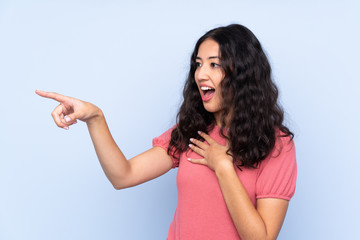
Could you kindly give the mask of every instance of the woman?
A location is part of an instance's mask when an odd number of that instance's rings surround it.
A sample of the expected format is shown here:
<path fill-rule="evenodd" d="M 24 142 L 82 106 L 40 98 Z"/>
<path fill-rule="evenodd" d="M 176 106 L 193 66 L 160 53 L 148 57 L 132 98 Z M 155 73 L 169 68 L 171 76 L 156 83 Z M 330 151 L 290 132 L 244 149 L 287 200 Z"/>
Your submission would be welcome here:
<path fill-rule="evenodd" d="M 153 140 L 153 148 L 131 159 L 127 160 L 112 138 L 102 111 L 93 104 L 55 93 L 36 91 L 40 96 L 54 99 L 60 103 L 51 114 L 58 126 L 67 129 L 79 119 L 86 122 L 98 157 L 105 174 L 116 189 L 131 187 L 162 175 L 174 167 L 179 167 L 177 179 L 178 195 L 178 205 L 168 233 L 168 239 L 276 239 L 285 217 L 289 201 L 295 192 L 296 170 L 295 148 L 291 131 L 283 125 L 283 112 L 277 103 L 278 91 L 271 79 L 271 68 L 259 42 L 250 30 L 240 25 L 235 24 L 211 30 L 198 40 L 191 58 L 191 66 L 184 90 L 184 100 L 179 112 L 177 125 Z"/>

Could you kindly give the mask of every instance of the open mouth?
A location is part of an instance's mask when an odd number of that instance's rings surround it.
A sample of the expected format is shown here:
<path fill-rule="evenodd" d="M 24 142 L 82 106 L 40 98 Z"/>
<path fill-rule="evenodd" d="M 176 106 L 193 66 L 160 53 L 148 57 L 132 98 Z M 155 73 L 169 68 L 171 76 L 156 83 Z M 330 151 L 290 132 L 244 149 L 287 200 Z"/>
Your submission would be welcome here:
<path fill-rule="evenodd" d="M 215 92 L 215 89 L 207 86 L 201 86 L 200 88 L 202 92 L 202 100 L 205 101 L 209 101 L 213 96 Z"/>

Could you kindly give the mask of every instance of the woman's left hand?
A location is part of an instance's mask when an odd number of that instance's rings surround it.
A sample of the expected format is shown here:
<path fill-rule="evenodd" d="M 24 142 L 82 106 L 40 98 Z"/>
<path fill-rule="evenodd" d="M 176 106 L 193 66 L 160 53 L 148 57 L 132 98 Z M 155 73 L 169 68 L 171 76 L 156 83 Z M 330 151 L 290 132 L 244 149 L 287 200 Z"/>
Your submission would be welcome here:
<path fill-rule="evenodd" d="M 225 146 L 220 144 L 208 135 L 205 133 L 199 131 L 199 135 L 207 141 L 203 142 L 199 140 L 191 138 L 190 140 L 192 144 L 189 144 L 189 148 L 204 158 L 200 159 L 193 159 L 189 158 L 188 160 L 194 163 L 208 166 L 211 169 L 216 172 L 219 167 L 224 167 L 229 166 L 233 167 L 233 157 L 226 153 L 230 146 L 227 141 Z"/>

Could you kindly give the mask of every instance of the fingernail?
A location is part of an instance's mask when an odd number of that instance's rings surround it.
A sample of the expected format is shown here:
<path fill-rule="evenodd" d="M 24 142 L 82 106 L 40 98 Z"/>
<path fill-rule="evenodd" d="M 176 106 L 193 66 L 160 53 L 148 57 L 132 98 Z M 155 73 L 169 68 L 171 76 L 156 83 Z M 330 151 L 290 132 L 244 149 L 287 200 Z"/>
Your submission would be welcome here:
<path fill-rule="evenodd" d="M 192 148 L 193 146 L 193 144 L 189 144 L 189 147 Z"/>
<path fill-rule="evenodd" d="M 67 116 L 66 115 L 65 120 L 66 122 L 70 122 L 71 120 L 71 118 Z"/>
<path fill-rule="evenodd" d="M 198 131 L 198 134 L 201 134 L 201 131 Z"/>
<path fill-rule="evenodd" d="M 186 159 L 189 161 L 191 161 L 191 158 Z"/>
<path fill-rule="evenodd" d="M 70 129 L 68 128 L 70 127 L 66 126 L 64 127 L 63 128 L 63 129 L 68 130 Z"/>
<path fill-rule="evenodd" d="M 192 138 L 190 138 L 190 140 L 192 143 L 194 139 Z"/>

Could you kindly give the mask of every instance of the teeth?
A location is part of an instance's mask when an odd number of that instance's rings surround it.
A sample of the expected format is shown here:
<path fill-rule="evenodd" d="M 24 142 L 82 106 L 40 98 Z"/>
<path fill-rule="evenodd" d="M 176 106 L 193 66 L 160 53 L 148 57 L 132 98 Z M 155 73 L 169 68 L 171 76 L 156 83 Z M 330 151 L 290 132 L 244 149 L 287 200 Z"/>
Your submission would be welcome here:
<path fill-rule="evenodd" d="M 201 90 L 205 90 L 203 91 L 208 90 L 214 89 L 209 87 L 203 86 L 202 85 Z"/>

